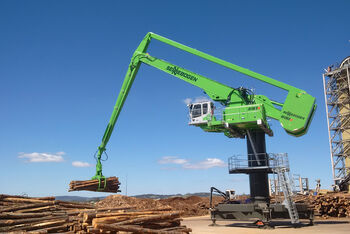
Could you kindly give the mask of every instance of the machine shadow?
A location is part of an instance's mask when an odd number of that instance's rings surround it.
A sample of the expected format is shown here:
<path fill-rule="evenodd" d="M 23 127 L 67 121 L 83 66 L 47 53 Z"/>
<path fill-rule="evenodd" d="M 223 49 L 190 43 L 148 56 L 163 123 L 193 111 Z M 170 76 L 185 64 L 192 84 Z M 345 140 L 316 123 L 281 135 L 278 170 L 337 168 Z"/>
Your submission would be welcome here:
<path fill-rule="evenodd" d="M 272 228 L 297 228 L 293 226 L 290 221 L 285 220 L 275 221 L 277 220 L 270 222 L 271 229 Z M 216 224 L 219 226 L 232 227 L 251 228 L 259 228 L 252 222 L 237 222 L 233 223 L 224 225 Z M 332 224 L 336 225 L 337 224 L 345 224 L 350 223 L 350 220 L 316 220 L 318 221 L 314 221 L 314 225 L 319 225 Z M 296 227 L 299 228 L 311 227 L 313 225 L 310 225 L 308 221 L 304 221 L 298 226 Z"/>

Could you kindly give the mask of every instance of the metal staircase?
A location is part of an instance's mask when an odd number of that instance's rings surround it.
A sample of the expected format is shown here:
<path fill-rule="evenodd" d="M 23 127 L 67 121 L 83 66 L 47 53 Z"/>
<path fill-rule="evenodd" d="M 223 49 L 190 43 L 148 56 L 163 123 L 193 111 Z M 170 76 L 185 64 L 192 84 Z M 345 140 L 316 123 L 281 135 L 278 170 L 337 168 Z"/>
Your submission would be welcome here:
<path fill-rule="evenodd" d="M 281 160 L 277 159 L 277 164 L 275 168 L 274 169 L 275 172 L 278 176 L 278 180 L 282 189 L 284 196 L 285 200 L 283 202 L 287 209 L 291 220 L 292 225 L 293 224 L 300 224 L 298 212 L 295 204 L 293 200 L 293 195 L 291 181 L 289 177 L 289 168 L 288 168 L 282 165 L 284 164 L 279 162 Z"/>
<path fill-rule="evenodd" d="M 266 153 L 255 153 L 251 155 L 248 155 L 248 160 L 246 156 L 236 155 L 232 156 L 228 161 L 229 171 L 230 174 L 243 173 L 248 173 L 248 174 L 253 172 L 258 173 L 264 172 L 269 173 L 273 173 L 274 176 L 277 175 L 277 180 L 273 179 L 277 184 L 275 194 L 277 195 L 281 188 L 284 196 L 284 201 L 282 204 L 287 208 L 289 216 L 293 225 L 300 224 L 298 211 L 295 204 L 293 200 L 293 189 L 292 182 L 289 171 L 290 171 L 288 156 L 286 153 L 270 153 L 266 155 Z"/>

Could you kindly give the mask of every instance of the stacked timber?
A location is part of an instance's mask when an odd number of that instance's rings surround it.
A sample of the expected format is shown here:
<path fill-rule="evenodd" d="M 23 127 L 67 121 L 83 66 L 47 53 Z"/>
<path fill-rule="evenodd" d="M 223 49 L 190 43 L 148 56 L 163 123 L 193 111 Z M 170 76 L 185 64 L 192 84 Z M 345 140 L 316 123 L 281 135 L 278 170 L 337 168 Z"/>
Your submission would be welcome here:
<path fill-rule="evenodd" d="M 115 233 L 123 231 L 123 232 L 138 233 L 156 233 L 160 234 L 181 233 L 190 233 L 191 229 L 181 225 L 180 212 L 160 210 L 148 210 L 142 211 L 128 210 L 130 211 L 122 210 L 111 212 L 100 212 L 97 210 L 94 212 L 84 212 L 82 227 L 89 233 Z"/>
<path fill-rule="evenodd" d="M 50 233 L 67 232 L 72 224 L 78 221 L 79 217 L 77 216 L 80 212 L 94 209 L 94 206 L 87 204 L 59 201 L 55 201 L 55 197 L 33 198 L 22 196 L 16 196 L 0 194 L 0 233 L 9 232 L 25 232 Z"/>
<path fill-rule="evenodd" d="M 321 216 L 325 218 L 330 217 L 350 217 L 350 194 L 341 194 L 337 193 L 339 194 L 331 194 L 314 196 L 313 198 L 314 198 L 311 202 L 312 207 L 314 207 L 315 213 L 317 215 Z"/>
<path fill-rule="evenodd" d="M 93 205 L 84 203 L 70 202 L 55 200 L 55 197 L 33 198 L 22 196 L 15 196 L 0 194 L 0 233 L 17 232 L 44 233 L 60 233 L 64 232 L 79 233 L 117 233 L 121 232 L 138 233 L 188 233 L 192 231 L 185 226 L 181 226 L 180 212 L 170 212 L 170 208 L 138 211 L 134 209 L 136 207 L 119 207 L 97 208 Z"/>
<path fill-rule="evenodd" d="M 333 192 L 325 194 L 317 195 L 297 195 L 294 199 L 296 203 L 305 203 L 314 209 L 315 215 L 320 216 L 324 218 L 333 217 L 350 217 L 350 194 L 344 193 L 331 193 Z"/>
<path fill-rule="evenodd" d="M 104 192 L 115 193 L 120 192 L 119 187 L 120 183 L 117 177 L 109 177 L 104 180 L 98 181 L 100 180 L 93 180 L 75 181 L 71 181 L 69 185 L 69 191 L 82 191 L 80 190 L 92 191 L 96 192 L 99 191 Z"/>

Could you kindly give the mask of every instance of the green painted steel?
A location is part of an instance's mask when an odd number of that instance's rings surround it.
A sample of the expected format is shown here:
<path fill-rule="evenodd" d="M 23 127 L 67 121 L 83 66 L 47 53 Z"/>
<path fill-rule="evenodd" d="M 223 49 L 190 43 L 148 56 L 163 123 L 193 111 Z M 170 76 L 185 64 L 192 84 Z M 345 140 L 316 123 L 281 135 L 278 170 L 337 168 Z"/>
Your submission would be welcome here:
<path fill-rule="evenodd" d="M 97 153 L 96 175 L 92 178 L 100 181 L 100 188 L 103 190 L 102 182 L 105 178 L 102 173 L 101 157 L 110 138 L 121 110 L 134 81 L 136 75 L 142 63 L 149 65 L 202 89 L 213 101 L 220 102 L 225 108 L 222 114 L 222 119 L 218 119 L 212 114 L 205 118 L 205 122 L 197 125 L 207 132 L 222 132 L 228 137 L 244 137 L 247 130 L 261 129 L 271 136 L 272 132 L 267 121 L 267 117 L 275 119 L 279 121 L 288 134 L 295 136 L 300 136 L 305 134 L 311 122 L 313 114 L 316 108 L 315 102 L 315 98 L 308 94 L 302 90 L 271 78 L 231 63 L 174 41 L 153 33 L 147 33 L 134 53 L 131 60 L 114 108 Z M 148 54 L 147 49 L 152 39 L 154 39 L 187 52 L 246 75 L 269 84 L 288 91 L 288 95 L 284 103 L 273 101 L 263 95 L 255 95 L 242 88 L 236 89 L 213 80 Z"/>

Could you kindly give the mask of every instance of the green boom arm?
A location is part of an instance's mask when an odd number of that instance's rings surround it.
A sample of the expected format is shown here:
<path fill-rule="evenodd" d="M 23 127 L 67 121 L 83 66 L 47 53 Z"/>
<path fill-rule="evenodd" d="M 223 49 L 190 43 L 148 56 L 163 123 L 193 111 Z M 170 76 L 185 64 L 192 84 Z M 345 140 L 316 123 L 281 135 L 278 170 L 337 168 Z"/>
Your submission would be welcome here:
<path fill-rule="evenodd" d="M 316 107 L 315 103 L 315 99 L 304 91 L 284 83 L 225 61 L 210 55 L 189 47 L 153 33 L 148 33 L 142 41 L 134 53 L 129 66 L 112 114 L 106 129 L 101 143 L 98 149 L 97 156 L 96 175 L 92 178 L 97 179 L 103 178 L 102 171 L 102 166 L 100 160 L 111 135 L 121 110 L 132 85 L 139 68 L 142 63 L 150 65 L 200 88 L 203 89 L 212 100 L 220 102 L 226 106 L 235 106 L 248 104 L 246 98 L 244 98 L 240 90 L 232 88 L 210 79 L 182 68 L 160 59 L 153 57 L 146 53 L 147 49 L 152 38 L 205 59 L 246 75 L 272 85 L 288 91 L 287 98 L 283 104 L 271 101 L 266 97 L 262 95 L 256 95 L 254 99 L 254 104 L 264 104 L 266 115 L 280 121 L 284 129 L 291 135 L 298 136 L 305 134 L 310 123 L 314 111 Z M 282 106 L 281 110 L 275 107 L 275 105 Z"/>

